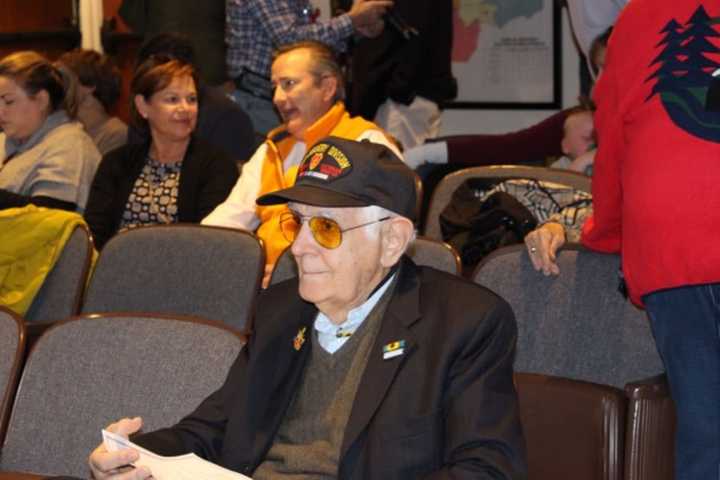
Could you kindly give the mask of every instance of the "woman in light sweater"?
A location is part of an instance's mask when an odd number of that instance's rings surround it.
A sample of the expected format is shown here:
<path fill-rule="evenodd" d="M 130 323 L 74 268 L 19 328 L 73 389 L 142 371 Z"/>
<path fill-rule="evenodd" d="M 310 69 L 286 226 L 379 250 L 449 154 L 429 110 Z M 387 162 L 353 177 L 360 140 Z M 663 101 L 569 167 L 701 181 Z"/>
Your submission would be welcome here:
<path fill-rule="evenodd" d="M 74 121 L 74 108 L 67 99 L 73 97 L 67 93 L 71 85 L 71 79 L 38 53 L 30 51 L 13 53 L 0 61 L 0 177 L 0 209 L 24 206 L 28 204 L 68 210 L 83 211 L 94 174 L 100 160 L 99 152 L 79 122 Z"/>

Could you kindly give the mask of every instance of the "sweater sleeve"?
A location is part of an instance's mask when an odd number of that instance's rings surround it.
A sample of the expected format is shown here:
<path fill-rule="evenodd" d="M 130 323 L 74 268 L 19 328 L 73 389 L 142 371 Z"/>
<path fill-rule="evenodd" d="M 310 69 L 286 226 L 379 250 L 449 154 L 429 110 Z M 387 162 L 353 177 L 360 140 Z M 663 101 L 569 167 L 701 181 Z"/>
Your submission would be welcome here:
<path fill-rule="evenodd" d="M 4 189 L 0 189 L 0 209 L 17 207 L 21 207 L 32 204 L 43 207 L 73 211 L 77 210 L 77 205 L 75 203 L 64 201 L 50 197 L 44 196 L 29 196 L 15 193 Z"/>
<path fill-rule="evenodd" d="M 519 131 L 502 134 L 483 134 L 446 137 L 448 156 L 448 163 L 476 166 L 499 164 L 535 164 L 542 165 L 547 157 L 562 155 L 561 144 L 565 119 L 567 115 L 567 110 L 562 110 L 537 124 Z"/>
<path fill-rule="evenodd" d="M 201 220 L 203 225 L 207 225 L 254 230 L 259 224 L 259 219 L 256 214 L 255 200 L 258 196 L 260 188 L 262 171 L 267 145 L 263 144 L 257 150 L 250 160 L 243 165 L 242 174 L 227 198 Z"/>

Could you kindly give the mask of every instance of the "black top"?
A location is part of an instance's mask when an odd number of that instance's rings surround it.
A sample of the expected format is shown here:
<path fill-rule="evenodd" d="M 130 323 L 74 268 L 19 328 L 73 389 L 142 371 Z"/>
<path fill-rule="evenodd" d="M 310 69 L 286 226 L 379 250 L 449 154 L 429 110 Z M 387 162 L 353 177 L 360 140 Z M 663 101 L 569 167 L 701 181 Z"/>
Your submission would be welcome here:
<path fill-rule="evenodd" d="M 103 157 L 93 181 L 84 215 L 93 235 L 96 247 L 100 249 L 118 230 L 127 200 L 135 182 L 145 164 L 149 149 L 149 143 L 139 144 L 128 144 L 110 152 Z M 181 166 L 178 201 L 178 221 L 185 223 L 198 223 L 213 210 L 216 206 L 227 198 L 238 178 L 238 170 L 231 158 L 199 139 L 193 139 L 189 145 Z"/>
<path fill-rule="evenodd" d="M 418 32 L 406 39 L 399 30 L 387 21 L 383 33 L 376 38 L 359 40 L 353 49 L 351 71 L 352 82 L 348 95 L 348 109 L 352 114 L 371 119 L 375 117 L 378 107 L 388 98 L 400 103 L 410 104 L 417 94 L 441 105 L 457 96 L 457 84 L 451 69 L 452 31 L 452 2 L 435 0 L 395 0 L 392 11 L 393 15 Z"/>

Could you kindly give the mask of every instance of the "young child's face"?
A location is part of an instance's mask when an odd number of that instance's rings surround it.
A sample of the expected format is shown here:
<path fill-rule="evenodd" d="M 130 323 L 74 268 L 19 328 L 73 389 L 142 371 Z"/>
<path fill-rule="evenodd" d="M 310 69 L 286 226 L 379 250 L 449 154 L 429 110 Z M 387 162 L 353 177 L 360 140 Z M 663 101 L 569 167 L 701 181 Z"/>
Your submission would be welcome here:
<path fill-rule="evenodd" d="M 564 154 L 570 158 L 574 159 L 591 149 L 595 145 L 594 132 L 594 126 L 591 112 L 579 112 L 571 115 L 566 119 L 564 129 L 564 135 L 561 146 Z"/>

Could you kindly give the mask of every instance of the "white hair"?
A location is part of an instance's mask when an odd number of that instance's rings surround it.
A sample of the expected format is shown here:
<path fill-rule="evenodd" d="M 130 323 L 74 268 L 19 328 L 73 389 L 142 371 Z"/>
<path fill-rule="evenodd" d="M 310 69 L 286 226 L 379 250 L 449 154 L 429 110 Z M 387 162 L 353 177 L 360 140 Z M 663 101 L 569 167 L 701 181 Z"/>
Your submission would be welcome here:
<path fill-rule="evenodd" d="M 369 223 L 386 217 L 395 218 L 405 218 L 412 223 L 411 220 L 385 208 L 376 205 L 372 205 L 367 207 L 362 207 L 358 209 L 358 221 L 362 223 Z M 378 222 L 363 228 L 364 233 L 369 240 L 376 240 L 380 235 L 385 224 L 385 222 Z M 415 229 L 411 238 L 406 247 L 406 251 L 413 244 L 417 234 Z"/>

